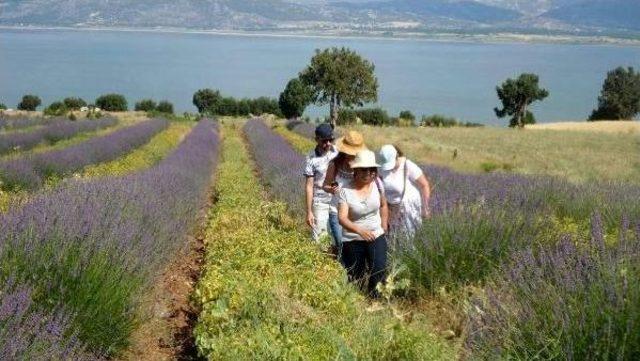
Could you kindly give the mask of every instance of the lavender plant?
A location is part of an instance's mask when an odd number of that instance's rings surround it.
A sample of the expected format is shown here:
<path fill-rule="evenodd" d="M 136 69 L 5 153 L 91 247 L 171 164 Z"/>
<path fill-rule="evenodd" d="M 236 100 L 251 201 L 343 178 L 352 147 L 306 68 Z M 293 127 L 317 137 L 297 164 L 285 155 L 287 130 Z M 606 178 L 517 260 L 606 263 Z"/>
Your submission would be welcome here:
<path fill-rule="evenodd" d="M 203 120 L 194 128 L 177 149 L 155 167 L 121 177 L 109 177 L 89 180 L 69 179 L 53 190 L 33 197 L 29 203 L 0 217 L 0 281 L 13 277 L 17 282 L 29 284 L 32 289 L 33 304 L 38 308 L 52 312 L 61 309 L 69 314 L 69 328 L 88 349 L 98 354 L 113 355 L 127 345 L 129 334 L 136 324 L 138 302 L 157 273 L 186 243 L 186 235 L 193 227 L 197 212 L 203 203 L 217 158 L 219 137 L 216 126 L 211 121 Z M 139 125 L 143 130 L 156 129 L 163 123 L 155 121 Z M 122 134 L 111 141 L 122 142 Z"/>
<path fill-rule="evenodd" d="M 36 126 L 42 126 L 54 124 L 63 121 L 67 119 L 63 117 L 40 118 L 42 117 L 0 117 L 0 130 L 6 131 L 23 129 Z"/>
<path fill-rule="evenodd" d="M 0 178 L 3 190 L 13 190 L 20 189 L 33 190 L 41 187 L 45 179 L 53 176 L 62 177 L 78 171 L 89 165 L 112 160 L 148 142 L 153 136 L 167 127 L 169 123 L 163 119 L 154 119 L 139 123 L 133 126 L 121 129 L 107 135 L 93 138 L 79 144 L 59 150 L 36 154 L 0 162 Z"/>
<path fill-rule="evenodd" d="M 52 144 L 65 139 L 69 139 L 78 134 L 108 128 L 117 124 L 117 119 L 108 117 L 92 121 L 83 121 L 77 122 L 66 120 L 62 120 L 52 123 L 45 127 L 28 132 L 4 134 L 0 135 L 0 154 L 4 154 L 18 150 L 28 150 L 42 143 Z"/>
<path fill-rule="evenodd" d="M 16 285 L 14 280 L 10 278 L 0 291 L 0 359 L 7 360 L 29 359 L 34 360 L 86 360 L 99 358 L 99 354 L 89 356 L 85 351 L 81 343 L 69 328 L 69 316 L 60 310 L 43 311 L 34 306 L 33 298 L 33 289 L 24 285 Z"/>
<path fill-rule="evenodd" d="M 487 288 L 485 293 L 473 300 L 466 346 L 476 359 L 628 360 L 640 359 L 640 258 L 640 218 L 633 224 L 626 217 L 622 220 L 618 239 L 607 239 L 599 215 L 594 214 L 590 239 L 582 239 L 564 235 L 556 247 L 539 249 L 529 248 L 516 254 L 495 280 Z"/>
<path fill-rule="evenodd" d="M 304 199 L 302 184 L 302 170 L 304 158 L 289 145 L 286 140 L 274 132 L 260 119 L 251 119 L 244 125 L 244 132 L 247 139 L 262 180 L 270 189 L 272 195 L 288 204 L 292 212 L 296 214 L 305 214 Z"/>

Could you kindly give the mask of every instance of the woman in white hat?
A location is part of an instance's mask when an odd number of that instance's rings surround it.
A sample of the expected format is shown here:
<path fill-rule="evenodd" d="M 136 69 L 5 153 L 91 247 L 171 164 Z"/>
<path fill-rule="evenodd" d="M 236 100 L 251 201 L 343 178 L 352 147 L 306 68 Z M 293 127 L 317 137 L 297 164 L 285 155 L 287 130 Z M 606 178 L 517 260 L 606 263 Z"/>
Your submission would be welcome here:
<path fill-rule="evenodd" d="M 413 162 L 405 157 L 398 147 L 393 145 L 384 145 L 379 152 L 381 165 L 380 177 L 382 181 L 389 204 L 389 228 L 390 238 L 396 243 L 404 238 L 413 236 L 422 223 L 423 219 L 430 217 L 429 201 L 430 197 L 430 185 L 422 170 Z"/>
<path fill-rule="evenodd" d="M 353 171 L 353 182 L 341 188 L 339 194 L 338 216 L 342 229 L 342 240 L 343 244 L 342 259 L 352 281 L 366 283 L 369 296 L 378 297 L 377 285 L 384 280 L 386 272 L 387 254 L 387 241 L 385 236 L 388 222 L 388 211 L 383 187 L 378 182 L 378 166 L 374 152 L 367 150 L 360 150 L 350 164 Z M 368 268 L 369 274 L 368 280 L 364 280 Z"/>
<path fill-rule="evenodd" d="M 348 131 L 345 136 L 337 139 L 335 143 L 335 147 L 339 154 L 329 163 L 323 185 L 323 190 L 333 195 L 330 206 L 329 221 L 329 225 L 334 241 L 333 253 L 341 260 L 342 243 L 341 239 L 342 231 L 338 219 L 338 193 L 341 187 L 353 181 L 353 171 L 349 163 L 354 159 L 359 150 L 367 149 L 362 134 L 356 131 Z"/>

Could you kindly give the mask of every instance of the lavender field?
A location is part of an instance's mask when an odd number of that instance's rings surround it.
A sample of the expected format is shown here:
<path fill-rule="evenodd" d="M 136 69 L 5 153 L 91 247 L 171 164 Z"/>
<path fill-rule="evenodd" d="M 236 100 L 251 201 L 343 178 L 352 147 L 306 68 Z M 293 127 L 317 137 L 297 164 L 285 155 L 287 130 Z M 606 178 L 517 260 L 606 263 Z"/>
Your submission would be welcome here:
<path fill-rule="evenodd" d="M 463 308 L 457 311 L 467 314 L 467 321 L 458 336 L 465 340 L 465 348 L 480 359 L 610 359 L 631 360 L 640 356 L 640 309 L 635 298 L 640 292 L 637 263 L 640 246 L 640 186 L 618 182 L 577 184 L 555 177 L 497 173 L 489 174 L 469 174 L 426 164 L 421 166 L 432 184 L 432 218 L 426 222 L 414 238 L 401 240 L 392 245 L 392 256 L 407 270 L 403 273 L 412 283 L 415 293 L 433 297 L 445 290 L 461 304 L 471 291 L 472 312 Z M 292 190 L 291 181 L 300 177 L 301 155 L 260 120 L 247 123 L 246 132 L 265 182 L 275 197 L 289 203 L 294 214 L 304 214 L 301 180 L 296 184 L 300 190 Z M 301 136 L 312 137 L 313 126 L 302 123 L 290 128 Z"/>
<path fill-rule="evenodd" d="M 71 179 L 52 189 L 35 193 L 24 206 L 11 209 L 0 218 L 0 359 L 97 359 L 111 357 L 120 353 L 130 342 L 129 337 L 139 324 L 141 301 L 167 263 L 186 247 L 187 235 L 194 231 L 198 212 L 204 204 L 218 158 L 219 136 L 216 123 L 203 119 L 174 151 L 154 167 L 116 177 Z M 83 143 L 22 161 L 27 172 L 15 174 L 16 179 L 35 174 L 33 185 L 39 185 L 43 176 L 54 174 L 64 175 L 93 163 L 113 159 L 145 143 L 150 137 L 166 128 L 167 121 L 158 119 L 144 122 Z"/>
<path fill-rule="evenodd" d="M 190 296 L 202 307 L 190 356 L 214 359 L 270 358 L 371 359 L 456 359 L 633 360 L 640 357 L 640 186 L 620 182 L 574 183 L 558 177 L 497 173 L 464 173 L 441 166 L 421 164 L 432 185 L 431 216 L 414 237 L 395 240 L 391 247 L 393 279 L 389 293 L 382 306 L 367 299 L 348 283 L 340 265 L 307 242 L 303 220 L 302 147 L 313 147 L 311 127 L 303 123 L 287 128 L 258 119 L 244 121 L 224 119 L 224 129 L 208 118 L 189 125 L 171 149 L 167 145 L 169 120 L 151 119 L 48 152 L 20 151 L 0 163 L 1 192 L 28 192 L 28 200 L 0 214 L 0 359 L 135 359 L 125 352 L 140 344 L 133 341 L 150 307 L 145 300 L 164 277 L 168 266 L 190 247 L 190 237 L 200 228 L 199 215 L 210 198 L 216 201 L 208 212 L 211 222 L 206 235 L 205 272 Z M 163 157 L 132 168 L 116 164 L 130 153 L 146 149 Z M 89 165 L 117 162 L 106 169 L 129 169 L 116 175 L 73 177 Z M 224 181 L 213 192 L 212 185 L 219 159 L 223 159 Z M 60 120 L 24 132 L 42 132 L 69 125 Z M 150 338 L 157 348 L 170 348 L 166 343 L 153 329 Z M 162 318 L 167 322 L 182 310 L 168 310 Z M 437 312 L 446 315 L 434 324 Z M 220 156 L 223 139 L 227 154 Z"/>

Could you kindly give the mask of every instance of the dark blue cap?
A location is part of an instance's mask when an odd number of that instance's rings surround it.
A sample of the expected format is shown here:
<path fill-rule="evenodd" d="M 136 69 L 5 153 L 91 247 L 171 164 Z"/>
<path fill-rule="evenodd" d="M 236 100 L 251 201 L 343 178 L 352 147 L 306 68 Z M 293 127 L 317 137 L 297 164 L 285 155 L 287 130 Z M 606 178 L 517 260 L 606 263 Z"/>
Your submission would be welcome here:
<path fill-rule="evenodd" d="M 316 127 L 315 132 L 316 139 L 317 138 L 322 140 L 329 139 L 333 139 L 334 137 L 333 133 L 333 129 L 330 124 L 326 123 L 323 123 Z"/>

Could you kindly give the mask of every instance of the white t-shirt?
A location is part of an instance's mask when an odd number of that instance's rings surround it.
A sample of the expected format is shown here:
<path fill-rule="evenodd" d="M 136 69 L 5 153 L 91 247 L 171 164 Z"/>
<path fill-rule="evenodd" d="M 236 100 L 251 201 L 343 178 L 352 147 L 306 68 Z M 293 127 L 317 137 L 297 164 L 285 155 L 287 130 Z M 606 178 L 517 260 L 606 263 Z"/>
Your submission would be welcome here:
<path fill-rule="evenodd" d="M 330 204 L 333 195 L 324 191 L 322 187 L 325 179 L 329 163 L 339 154 L 334 146 L 324 154 L 318 155 L 315 148 L 306 157 L 303 175 L 307 177 L 313 177 L 314 179 L 313 203 L 323 203 Z"/>
<path fill-rule="evenodd" d="M 381 216 L 380 212 L 381 198 L 382 186 L 379 190 L 375 182 L 372 182 L 369 195 L 365 198 L 360 198 L 352 184 L 344 186 L 340 189 L 339 196 L 339 204 L 347 203 L 349 210 L 349 219 L 355 224 L 365 230 L 373 232 L 376 238 L 384 234 L 382 226 Z M 346 242 L 358 240 L 362 240 L 362 237 L 356 233 L 350 232 L 344 226 L 342 229 L 342 242 Z"/>
<path fill-rule="evenodd" d="M 406 172 L 407 178 L 405 194 L 405 199 L 420 199 L 420 194 L 418 189 L 415 184 L 416 182 L 423 174 L 422 170 L 413 162 L 405 158 L 399 158 L 400 165 L 396 170 L 384 171 L 380 171 L 380 176 L 383 183 L 387 200 L 391 204 L 399 204 L 402 200 L 402 194 L 405 183 L 404 178 L 405 172 L 404 174 L 405 161 L 407 168 Z"/>

